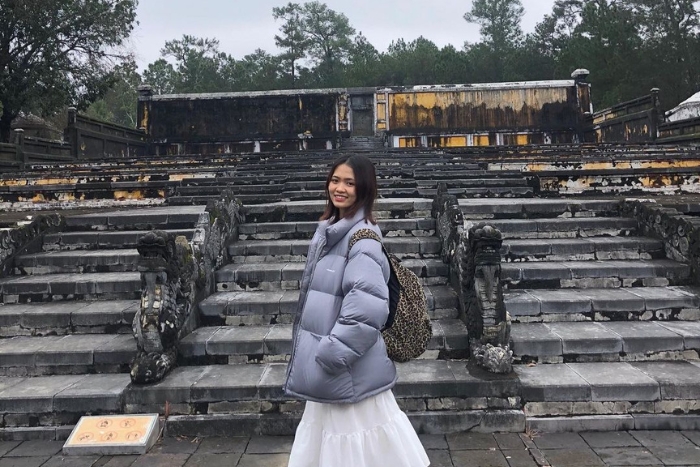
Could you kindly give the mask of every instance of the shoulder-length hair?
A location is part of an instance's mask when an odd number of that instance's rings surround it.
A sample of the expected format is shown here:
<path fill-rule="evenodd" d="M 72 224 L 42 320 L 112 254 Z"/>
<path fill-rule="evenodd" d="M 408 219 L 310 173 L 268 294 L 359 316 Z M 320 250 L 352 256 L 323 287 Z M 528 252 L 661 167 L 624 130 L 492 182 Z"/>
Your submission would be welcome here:
<path fill-rule="evenodd" d="M 377 181 L 375 168 L 373 164 L 366 156 L 360 155 L 352 155 L 348 156 L 344 156 L 335 161 L 329 171 L 325 185 L 326 205 L 325 210 L 320 220 L 327 220 L 332 219 L 333 222 L 340 220 L 340 213 L 338 208 L 334 206 L 329 194 L 329 186 L 334 173 L 340 165 L 346 164 L 353 170 L 355 181 L 356 202 L 346 210 L 344 217 L 352 217 L 362 208 L 364 208 L 365 220 L 373 224 L 377 224 L 373 216 L 373 209 L 374 203 L 377 197 Z"/>

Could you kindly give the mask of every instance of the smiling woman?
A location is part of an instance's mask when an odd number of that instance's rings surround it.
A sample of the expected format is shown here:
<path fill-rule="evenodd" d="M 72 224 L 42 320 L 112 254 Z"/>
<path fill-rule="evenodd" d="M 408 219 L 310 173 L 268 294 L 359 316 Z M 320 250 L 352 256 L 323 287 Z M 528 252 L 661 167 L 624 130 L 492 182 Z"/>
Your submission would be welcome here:
<path fill-rule="evenodd" d="M 297 431 L 288 467 L 426 467 L 429 461 L 417 435 L 406 416 L 399 408 L 391 390 L 396 382 L 396 368 L 389 358 L 381 331 L 389 315 L 389 289 L 390 266 L 380 243 L 370 238 L 361 239 L 350 245 L 350 240 L 358 230 L 369 229 L 381 239 L 381 232 L 371 212 L 377 195 L 377 185 L 375 167 L 366 156 L 354 155 L 338 159 L 330 169 L 327 180 L 327 207 L 309 248 L 307 261 L 300 285 L 298 312 L 294 324 L 292 353 L 284 387 L 286 394 L 306 400 L 305 410 Z"/>

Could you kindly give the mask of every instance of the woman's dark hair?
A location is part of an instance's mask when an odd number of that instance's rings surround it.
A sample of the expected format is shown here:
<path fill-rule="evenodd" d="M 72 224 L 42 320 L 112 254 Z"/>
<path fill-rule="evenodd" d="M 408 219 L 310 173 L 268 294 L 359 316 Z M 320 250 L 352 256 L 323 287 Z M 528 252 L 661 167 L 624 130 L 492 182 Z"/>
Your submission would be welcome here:
<path fill-rule="evenodd" d="M 329 194 L 329 186 L 334 173 L 340 165 L 346 164 L 353 170 L 355 181 L 356 202 L 346 210 L 345 217 L 352 217 L 362 208 L 364 207 L 365 219 L 373 224 L 377 224 L 372 212 L 374 203 L 377 197 L 377 184 L 375 168 L 373 164 L 366 156 L 360 155 L 352 155 L 350 156 L 344 156 L 335 161 L 329 171 L 325 185 L 325 189 L 327 201 L 321 220 L 325 220 L 332 219 L 334 223 L 340 219 L 340 213 L 338 208 L 334 206 Z"/>

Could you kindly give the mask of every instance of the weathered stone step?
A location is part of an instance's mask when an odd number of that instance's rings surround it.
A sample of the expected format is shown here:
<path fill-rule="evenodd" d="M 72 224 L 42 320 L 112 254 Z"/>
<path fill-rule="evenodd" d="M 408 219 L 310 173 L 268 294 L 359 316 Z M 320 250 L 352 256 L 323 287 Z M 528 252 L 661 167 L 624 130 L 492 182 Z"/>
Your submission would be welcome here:
<path fill-rule="evenodd" d="M 531 429 L 541 433 L 557 433 L 608 432 L 636 430 L 641 431 L 669 431 L 669 430 L 690 432 L 697 431 L 697 427 L 700 426 L 700 415 L 691 414 L 653 413 L 632 413 L 624 415 L 605 415 L 541 416 L 526 416 L 526 425 Z M 571 404 L 572 411 L 585 403 Z M 597 405 L 602 408 L 602 403 Z M 658 405 L 663 408 L 663 403 Z M 614 447 L 613 452 L 618 451 Z"/>
<path fill-rule="evenodd" d="M 44 237 L 43 250 L 46 251 L 69 250 L 83 250 L 127 248 L 136 248 L 139 238 L 145 234 L 144 230 L 136 231 L 93 231 L 71 232 L 61 232 L 53 234 L 49 234 Z M 183 235 L 190 241 L 194 233 L 194 229 L 165 229 L 164 231 L 177 236 Z"/>
<path fill-rule="evenodd" d="M 519 359 L 527 361 L 537 357 L 542 362 L 567 360 L 571 361 L 604 359 L 604 361 L 638 361 L 663 359 L 667 360 L 680 359 L 698 360 L 700 348 L 700 322 L 667 322 L 574 322 L 513 324 L 511 335 L 514 353 Z"/>
<path fill-rule="evenodd" d="M 217 291 L 245 291 L 298 290 L 305 264 L 300 262 L 270 262 L 262 263 L 229 264 L 216 271 Z M 445 284 L 449 268 L 441 259 L 404 259 L 401 264 L 415 273 L 425 285 Z"/>
<path fill-rule="evenodd" d="M 0 377 L 0 412 L 5 414 L 5 427 L 19 426 L 24 427 L 41 425 L 48 426 L 75 424 L 83 415 L 97 413 L 104 414 L 123 413 L 123 394 L 131 382 L 129 374 L 90 374 L 88 375 L 63 375 L 28 377 Z"/>
<path fill-rule="evenodd" d="M 32 254 L 19 256 L 15 260 L 15 274 L 37 275 L 59 273 L 91 273 L 136 271 L 140 254 L 134 249 L 105 250 L 86 250 L 58 251 Z"/>
<path fill-rule="evenodd" d="M 242 325 L 292 324 L 296 312 L 299 296 L 299 290 L 264 292 L 218 292 L 206 298 L 199 305 L 202 321 L 211 325 Z M 432 319 L 453 319 L 458 317 L 457 309 L 459 305 L 457 294 L 450 286 L 425 286 L 424 290 L 426 298 L 428 311 Z"/>
<path fill-rule="evenodd" d="M 247 223 L 312 221 L 317 222 L 325 207 L 325 200 L 311 200 L 309 201 L 281 202 L 274 202 L 249 205 L 245 205 L 243 210 Z M 378 219 L 417 219 L 431 217 L 432 200 L 424 199 L 408 198 L 390 199 L 379 199 L 375 202 L 374 209 L 375 214 Z"/>
<path fill-rule="evenodd" d="M 596 321 L 617 320 L 700 320 L 700 287 L 631 287 L 629 288 L 607 289 L 594 288 L 586 289 L 531 289 L 508 291 L 504 294 L 506 308 L 514 319 L 523 322 L 579 321 L 595 319 Z"/>
<path fill-rule="evenodd" d="M 700 363 L 683 361 L 661 361 L 657 362 L 610 362 L 522 365 L 514 365 L 515 373 L 519 379 L 522 401 L 526 415 L 532 417 L 598 415 L 669 414 L 680 415 L 694 413 L 700 393 Z"/>
<path fill-rule="evenodd" d="M 690 276 L 690 269 L 689 265 L 666 259 L 658 260 L 565 261 L 555 262 L 533 262 L 501 263 L 501 279 L 508 283 L 508 287 L 512 289 L 533 288 L 550 288 L 554 287 L 569 288 L 611 288 L 622 287 L 684 285 Z"/>
<path fill-rule="evenodd" d="M 193 227 L 205 213 L 205 207 L 201 206 L 184 207 L 180 206 L 142 209 L 134 209 L 122 211 L 103 212 L 72 216 L 66 219 L 66 227 L 71 230 L 140 230 L 163 229 L 188 229 Z"/>
<path fill-rule="evenodd" d="M 197 413 L 207 414 L 222 413 L 241 413 L 256 414 L 278 412 L 301 411 L 303 404 L 284 395 L 282 389 L 287 367 L 285 363 L 268 363 L 259 365 L 241 364 L 177 367 L 162 383 L 146 386 L 130 386 L 124 394 L 126 410 L 133 413 L 162 412 L 166 399 L 171 403 L 171 415 L 194 413 L 191 408 L 198 407 Z M 496 408 L 505 409 L 517 405 L 518 381 L 512 376 L 493 375 L 467 366 L 467 361 L 449 360 L 413 360 L 402 364 L 397 364 L 398 381 L 393 391 L 402 406 L 409 411 L 462 409 L 468 410 L 478 403 L 480 409 Z"/>
<path fill-rule="evenodd" d="M 525 198 L 523 199 L 495 199 L 491 200 L 477 199 L 458 199 L 460 209 L 467 218 L 499 219 L 516 218 L 527 218 L 531 219 L 560 217 L 565 218 L 610 217 L 619 216 L 620 208 L 620 199 L 559 199 Z"/>
<path fill-rule="evenodd" d="M 239 239 L 244 240 L 280 240 L 311 239 L 318 226 L 318 220 L 312 221 L 283 221 L 277 222 L 269 221 L 261 223 L 244 223 L 239 226 Z M 381 219 L 377 221 L 384 237 L 409 236 L 433 236 L 435 228 L 435 220 L 431 218 L 418 218 L 416 219 Z"/>
<path fill-rule="evenodd" d="M 305 261 L 310 241 L 306 240 L 287 240 L 253 241 L 241 241 L 231 244 L 227 250 L 235 263 L 275 261 L 283 260 L 288 261 Z M 436 237 L 386 237 L 383 242 L 388 252 L 400 258 L 418 258 L 433 257 L 441 252 L 441 241 Z"/>
<path fill-rule="evenodd" d="M 643 237 L 591 237 L 587 238 L 572 238 L 541 240 L 543 239 L 512 239 L 504 241 L 501 251 L 505 262 L 543 261 L 604 260 L 659 259 L 665 258 L 663 242 L 654 239 Z"/>
<path fill-rule="evenodd" d="M 55 374 L 111 373 L 128 372 L 128 364 L 136 354 L 136 342 L 133 336 L 128 334 L 92 334 L 84 335 L 49 336 L 37 337 L 17 337 L 0 339 L 0 373 L 4 376 L 29 376 Z"/>
<path fill-rule="evenodd" d="M 64 300 L 128 300 L 139 299 L 141 294 L 141 283 L 140 272 L 123 272 L 117 273 L 57 274 L 34 276 L 14 276 L 0 279 L 0 291 L 3 303 L 32 302 L 38 301 L 42 302 Z"/>
<path fill-rule="evenodd" d="M 485 221 L 465 221 L 465 227 L 469 228 L 471 225 L 485 222 L 501 231 L 504 239 L 524 239 L 531 238 L 542 239 L 588 237 L 601 236 L 626 236 L 633 235 L 637 229 L 637 219 L 614 217 L 599 217 L 597 218 L 559 218 L 537 219 L 493 219 Z"/>
<path fill-rule="evenodd" d="M 291 354 L 292 340 L 292 324 L 277 324 L 262 326 L 216 326 L 199 328 L 182 340 L 179 347 L 185 363 L 195 361 L 200 364 L 233 363 L 245 363 L 253 361 L 284 361 Z M 459 319 L 432 320 L 433 336 L 428 346 L 428 350 L 421 358 L 438 358 L 441 352 L 449 353 L 457 351 L 464 353 L 469 347 L 466 325 Z"/>
<path fill-rule="evenodd" d="M 74 301 L 0 305 L 0 337 L 39 335 L 91 334 L 98 334 L 131 333 L 133 318 L 139 306 L 139 301 L 131 300 L 117 300 L 113 301 Z"/>

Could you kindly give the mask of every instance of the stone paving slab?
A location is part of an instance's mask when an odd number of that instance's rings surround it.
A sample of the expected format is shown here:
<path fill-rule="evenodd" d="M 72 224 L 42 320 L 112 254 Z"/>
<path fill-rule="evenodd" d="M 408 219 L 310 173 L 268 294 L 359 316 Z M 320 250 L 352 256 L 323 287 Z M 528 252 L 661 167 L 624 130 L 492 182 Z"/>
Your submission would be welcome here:
<path fill-rule="evenodd" d="M 499 435 L 468 432 L 456 436 L 448 435 L 450 442 L 446 442 L 446 435 L 420 436 L 431 462 L 431 467 L 454 467 L 459 466 L 482 467 L 533 467 L 545 465 L 560 467 L 593 467 L 649 466 L 654 467 L 678 466 L 695 467 L 700 466 L 699 447 L 684 436 L 695 436 L 695 432 L 671 432 L 675 441 L 667 445 L 648 444 L 643 441 L 636 445 L 603 446 L 590 442 L 592 432 L 560 434 L 533 432 L 530 437 L 521 435 L 526 442 L 518 448 L 508 449 L 497 445 Z M 286 467 L 291 449 L 292 436 L 248 436 L 244 437 L 194 437 L 163 438 L 146 454 L 139 456 L 83 456 L 65 457 L 61 452 L 62 441 L 27 441 L 8 444 L 0 452 L 0 466 L 33 466 L 52 467 L 62 465 L 77 467 L 89 466 L 116 467 L 164 466 L 173 467 L 205 466 L 210 467 Z M 621 434 L 629 439 L 641 432 L 625 431 L 596 433 L 602 436 L 615 436 Z"/>

